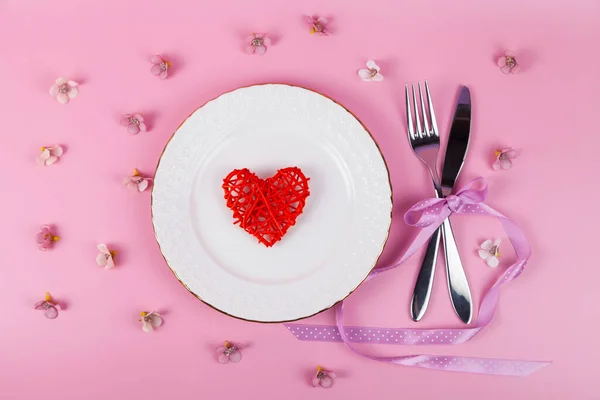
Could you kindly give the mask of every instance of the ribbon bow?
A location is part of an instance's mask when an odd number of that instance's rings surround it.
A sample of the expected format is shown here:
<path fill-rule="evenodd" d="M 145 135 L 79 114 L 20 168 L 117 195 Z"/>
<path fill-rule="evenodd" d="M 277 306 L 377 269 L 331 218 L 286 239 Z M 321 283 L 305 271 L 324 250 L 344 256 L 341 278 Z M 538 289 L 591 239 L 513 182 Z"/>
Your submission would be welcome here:
<path fill-rule="evenodd" d="M 454 213 L 459 214 L 465 214 L 477 212 L 484 212 L 479 208 L 479 204 L 485 201 L 488 192 L 487 183 L 484 178 L 477 178 L 469 183 L 454 195 L 450 195 L 445 198 L 435 198 L 423 200 L 414 205 L 405 213 L 404 218 L 405 223 L 411 226 L 422 227 L 426 227 L 432 225 L 441 225 L 445 219 Z"/>
<path fill-rule="evenodd" d="M 515 251 L 517 259 L 514 264 L 507 268 L 490 289 L 484 294 L 479 309 L 479 314 L 474 326 L 460 329 L 429 329 L 362 327 L 349 327 L 343 325 L 344 300 L 336 306 L 336 326 L 320 326 L 297 324 L 286 324 L 287 328 L 300 340 L 332 341 L 343 342 L 349 349 L 361 356 L 377 361 L 423 368 L 488 374 L 525 376 L 549 364 L 549 362 L 539 361 L 492 359 L 459 356 L 409 355 L 391 357 L 375 356 L 353 346 L 353 343 L 360 343 L 368 333 L 377 332 L 372 334 L 381 343 L 416 345 L 432 344 L 451 345 L 467 342 L 491 322 L 497 305 L 500 287 L 517 278 L 523 270 L 531 254 L 530 246 L 525 235 L 512 220 L 484 203 L 487 196 L 487 183 L 484 178 L 477 178 L 466 185 L 455 194 L 442 198 L 426 199 L 415 204 L 404 215 L 404 223 L 421 229 L 402 257 L 391 265 L 378 267 L 371 272 L 367 279 L 371 279 L 378 275 L 401 265 L 426 243 L 433 233 L 451 214 L 468 215 L 476 214 L 497 217 L 501 223 Z"/>

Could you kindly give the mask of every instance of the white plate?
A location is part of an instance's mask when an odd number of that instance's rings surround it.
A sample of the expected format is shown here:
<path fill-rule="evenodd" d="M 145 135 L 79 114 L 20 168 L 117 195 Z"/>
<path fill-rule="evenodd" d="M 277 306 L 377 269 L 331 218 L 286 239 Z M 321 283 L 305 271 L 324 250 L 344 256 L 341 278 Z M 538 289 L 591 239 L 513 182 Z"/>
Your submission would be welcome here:
<path fill-rule="evenodd" d="M 152 195 L 153 222 L 157 240 L 167 263 L 181 282 L 202 301 L 231 316 L 248 320 L 266 322 L 283 322 L 307 317 L 329 308 L 352 292 L 366 278 L 382 251 L 390 228 L 392 203 L 388 171 L 379 149 L 366 129 L 351 113 L 330 99 L 307 89 L 282 84 L 267 84 L 243 88 L 224 94 L 195 111 L 178 129 L 167 145 L 157 168 Z M 268 249 L 233 222 L 232 213 L 226 206 L 221 185 L 230 171 L 246 167 L 262 178 L 273 176 L 277 169 L 297 165 L 309 179 L 310 194 L 303 212 L 281 241 Z"/>

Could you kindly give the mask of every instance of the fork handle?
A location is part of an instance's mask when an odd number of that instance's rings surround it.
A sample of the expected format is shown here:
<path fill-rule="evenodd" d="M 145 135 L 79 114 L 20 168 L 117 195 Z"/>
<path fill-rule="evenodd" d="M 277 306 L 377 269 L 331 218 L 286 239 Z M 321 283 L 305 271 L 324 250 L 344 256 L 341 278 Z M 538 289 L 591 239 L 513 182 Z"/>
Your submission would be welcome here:
<path fill-rule="evenodd" d="M 437 228 L 433 234 L 428 243 L 425 255 L 415 284 L 411 305 L 411 316 L 414 321 L 419 321 L 424 315 L 429 303 L 435 270 L 440 240 L 440 228 Z"/>
<path fill-rule="evenodd" d="M 472 300 L 469 286 L 456 244 L 449 217 L 443 223 L 441 228 L 444 245 L 444 250 L 446 262 L 447 280 L 451 299 L 453 307 L 456 313 L 463 322 L 467 324 L 471 322 L 472 316 Z"/>

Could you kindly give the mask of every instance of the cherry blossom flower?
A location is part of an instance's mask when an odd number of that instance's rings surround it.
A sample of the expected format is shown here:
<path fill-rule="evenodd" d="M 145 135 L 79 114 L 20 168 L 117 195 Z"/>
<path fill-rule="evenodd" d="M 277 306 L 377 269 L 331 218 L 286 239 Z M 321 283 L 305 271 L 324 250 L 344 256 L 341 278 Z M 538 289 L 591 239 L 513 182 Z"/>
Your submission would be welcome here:
<path fill-rule="evenodd" d="M 142 330 L 148 333 L 161 326 L 163 322 L 161 315 L 157 312 L 154 311 L 148 312 L 145 311 L 140 313 L 141 317 L 140 320 L 142 323 Z"/>
<path fill-rule="evenodd" d="M 322 17 L 314 16 L 306 16 L 305 21 L 310 28 L 310 34 L 316 34 L 322 36 L 329 36 L 330 31 L 327 27 L 328 22 L 326 18 Z"/>
<path fill-rule="evenodd" d="M 56 98 L 57 101 L 62 104 L 67 104 L 70 99 L 74 99 L 78 94 L 78 83 L 67 79 L 63 77 L 59 77 L 61 78 L 56 79 L 55 84 L 51 87 L 50 91 L 50 95 Z"/>
<path fill-rule="evenodd" d="M 242 355 L 240 347 L 229 342 L 225 340 L 224 346 L 217 347 L 218 360 L 221 364 L 236 363 L 240 361 L 242 357 Z"/>
<path fill-rule="evenodd" d="M 40 152 L 36 160 L 39 165 L 48 166 L 53 164 L 59 160 L 63 153 L 63 148 L 59 145 L 52 146 L 47 146 L 41 147 Z"/>
<path fill-rule="evenodd" d="M 138 113 L 132 114 L 124 114 L 121 119 L 121 125 L 126 126 L 129 134 L 135 135 L 140 132 L 146 132 L 147 128 L 144 122 L 144 119 L 142 115 Z"/>
<path fill-rule="evenodd" d="M 380 67 L 372 60 L 368 60 L 366 63 L 366 69 L 360 69 L 358 72 L 359 77 L 364 81 L 372 82 L 376 82 L 381 81 L 385 78 L 383 76 L 380 72 Z"/>
<path fill-rule="evenodd" d="M 150 183 L 152 179 L 151 178 L 147 178 L 141 175 L 137 169 L 134 169 L 133 175 L 125 178 L 123 184 L 127 186 L 127 188 L 137 192 L 142 192 L 148 188 Z"/>
<path fill-rule="evenodd" d="M 110 251 L 105 244 L 99 244 L 97 247 L 99 251 L 96 260 L 98 265 L 102 266 L 106 269 L 110 269 L 116 266 L 114 259 L 117 253 L 116 251 Z"/>
<path fill-rule="evenodd" d="M 166 79 L 168 75 L 168 71 L 172 64 L 168 61 L 164 59 L 159 55 L 154 55 L 150 57 L 150 60 L 153 65 L 151 69 L 151 73 L 156 76 L 162 79 Z"/>
<path fill-rule="evenodd" d="M 246 53 L 251 54 L 263 55 L 266 53 L 267 49 L 271 44 L 271 39 L 264 33 L 254 33 L 246 38 Z"/>
<path fill-rule="evenodd" d="M 493 169 L 497 171 L 500 170 L 509 170 L 512 166 L 512 160 L 517 157 L 516 151 L 511 148 L 507 148 L 500 150 L 496 150 L 495 153 L 496 159 L 493 165 Z"/>
<path fill-rule="evenodd" d="M 486 261 L 488 266 L 494 268 L 499 265 L 499 256 L 500 258 L 499 246 L 501 242 L 501 239 L 497 239 L 494 241 L 488 239 L 481 244 L 481 249 L 478 250 L 478 253 L 481 258 Z"/>
<path fill-rule="evenodd" d="M 520 64 L 518 63 L 514 54 L 512 51 L 506 50 L 497 60 L 497 64 L 501 70 L 505 74 L 516 74 L 520 69 Z"/>
<path fill-rule="evenodd" d="M 60 240 L 60 237 L 55 235 L 52 231 L 50 226 L 45 225 L 41 227 L 41 231 L 36 235 L 36 240 L 39 245 L 39 250 L 47 250 L 51 249 L 54 245 L 54 243 Z"/>
<path fill-rule="evenodd" d="M 321 366 L 317 366 L 317 371 L 315 375 L 312 379 L 312 384 L 314 388 L 319 386 L 323 388 L 329 388 L 333 385 L 336 374 L 332 371 L 323 369 Z"/>
<path fill-rule="evenodd" d="M 58 315 L 58 310 L 60 307 L 60 305 L 52 299 L 50 293 L 46 292 L 44 300 L 35 303 L 34 308 L 36 310 L 44 310 L 46 318 L 51 319 L 55 319 Z"/>

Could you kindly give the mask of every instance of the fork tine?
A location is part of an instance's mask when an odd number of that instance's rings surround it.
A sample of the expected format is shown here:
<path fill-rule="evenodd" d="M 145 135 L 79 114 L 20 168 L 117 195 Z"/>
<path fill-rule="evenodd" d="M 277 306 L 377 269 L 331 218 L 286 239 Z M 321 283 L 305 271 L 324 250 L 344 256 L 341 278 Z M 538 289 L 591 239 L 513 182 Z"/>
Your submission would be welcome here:
<path fill-rule="evenodd" d="M 418 85 L 419 92 L 419 96 L 421 105 L 421 109 L 423 117 L 423 122 L 425 130 L 425 135 L 429 137 L 431 134 L 428 121 L 428 117 L 424 102 L 422 91 L 422 87 L 420 83 L 420 81 Z"/>
<path fill-rule="evenodd" d="M 433 131 L 434 134 L 439 137 L 439 132 L 438 130 L 437 123 L 435 115 L 431 96 L 427 80 L 425 80 L 425 85 L 427 97 L 429 108 L 429 112 L 431 120 L 431 127 Z"/>
<path fill-rule="evenodd" d="M 418 109 L 419 109 L 417 101 L 417 97 L 416 97 L 414 84 L 412 84 L 412 92 L 413 102 L 415 111 L 415 116 L 417 128 L 418 138 L 423 138 L 424 137 L 422 129 L 421 120 Z"/>
<path fill-rule="evenodd" d="M 410 140 L 412 140 L 416 139 L 414 129 L 412 118 L 412 113 L 410 105 L 410 98 L 409 93 L 408 86 L 406 83 L 405 87 L 406 105 L 406 113 L 407 125 Z"/>

